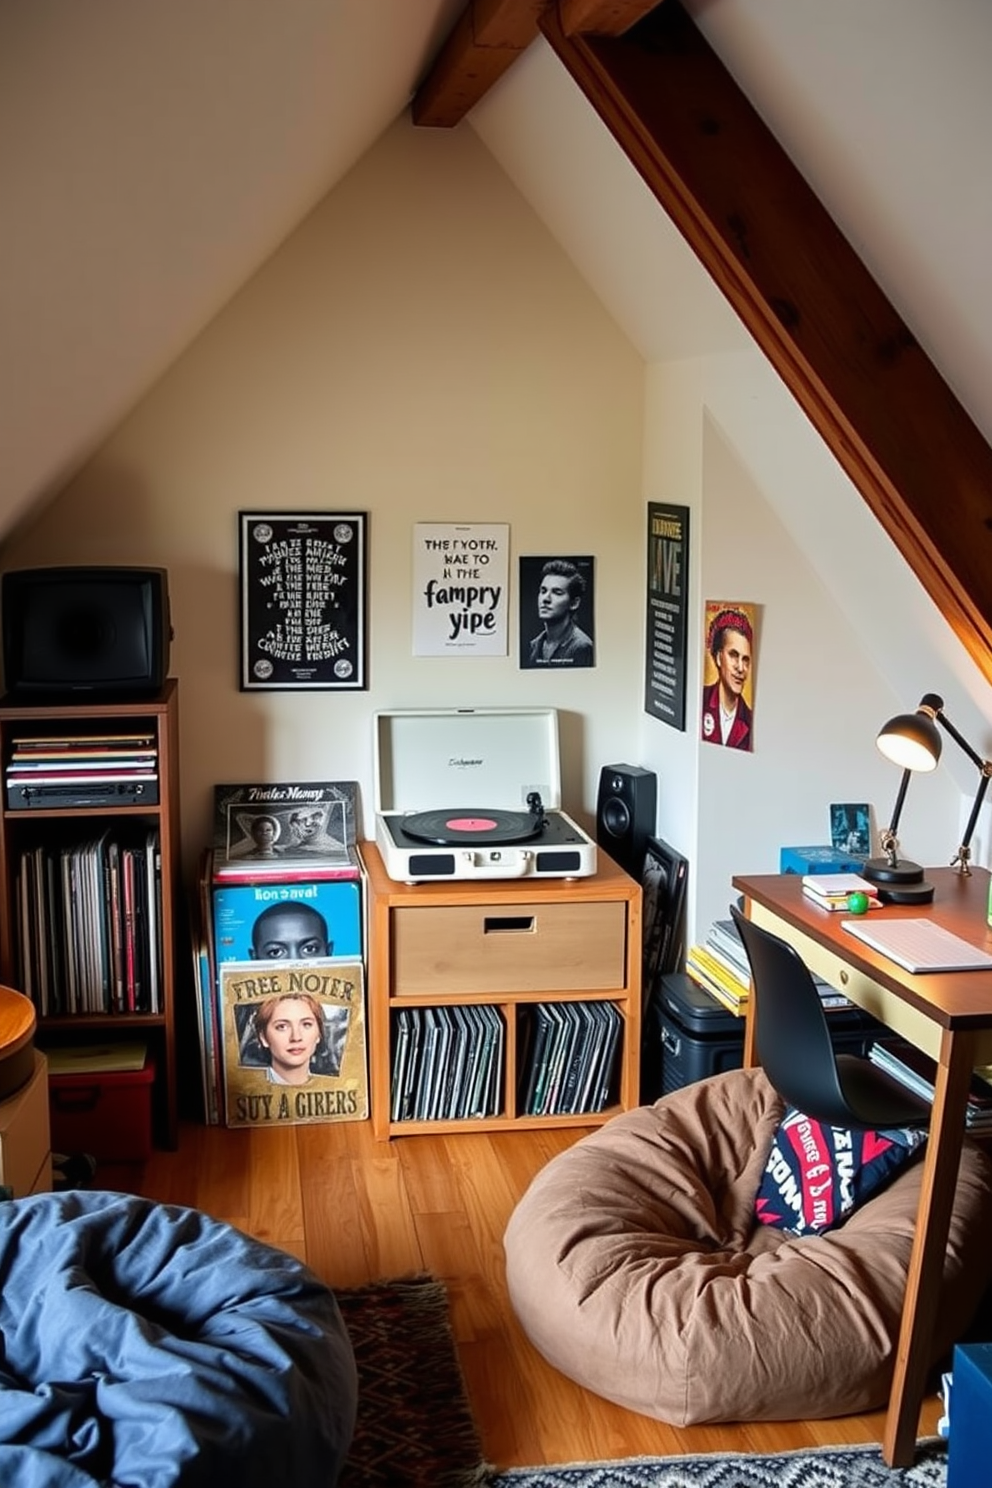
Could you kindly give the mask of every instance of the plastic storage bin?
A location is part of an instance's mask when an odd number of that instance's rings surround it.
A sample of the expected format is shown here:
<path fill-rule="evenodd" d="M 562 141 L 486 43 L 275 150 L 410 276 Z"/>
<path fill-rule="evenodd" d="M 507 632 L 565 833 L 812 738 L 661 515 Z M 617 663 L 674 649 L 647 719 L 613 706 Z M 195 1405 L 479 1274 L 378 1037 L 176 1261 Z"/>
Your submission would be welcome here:
<path fill-rule="evenodd" d="M 952 1358 L 949 1417 L 947 1488 L 976 1488 L 988 1482 L 992 1455 L 992 1343 L 955 1345 Z"/>
<path fill-rule="evenodd" d="M 49 1096 L 52 1151 L 63 1154 L 86 1153 L 103 1162 L 145 1161 L 152 1151 L 152 1087 L 155 1076 L 155 1061 L 148 1059 L 141 1070 L 49 1074 Z"/>
<path fill-rule="evenodd" d="M 685 973 L 669 973 L 660 978 L 651 999 L 646 1020 L 642 1065 L 642 1100 L 649 1103 L 696 1080 L 742 1067 L 745 1018 L 736 1016 Z M 875 1038 L 888 1033 L 884 1026 L 857 1007 L 833 1010 L 828 1013 L 835 1048 L 840 1052 L 864 1054 Z"/>

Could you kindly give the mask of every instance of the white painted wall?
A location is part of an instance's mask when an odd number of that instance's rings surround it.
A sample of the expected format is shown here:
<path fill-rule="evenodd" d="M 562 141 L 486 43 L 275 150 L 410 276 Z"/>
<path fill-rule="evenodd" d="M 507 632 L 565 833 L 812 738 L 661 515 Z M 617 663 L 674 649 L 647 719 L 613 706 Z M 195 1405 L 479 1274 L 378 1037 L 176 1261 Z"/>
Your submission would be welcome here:
<path fill-rule="evenodd" d="M 689 888 L 691 933 L 702 936 L 712 919 L 726 914 L 733 872 L 778 872 L 780 846 L 829 842 L 829 804 L 834 801 L 868 801 L 878 828 L 889 823 L 901 775 L 874 748 L 875 733 L 889 716 L 914 709 L 924 691 L 941 692 L 948 715 L 981 754 L 988 750 L 992 707 L 983 685 L 950 630 L 765 359 L 757 351 L 652 366 L 646 380 L 645 498 L 689 505 L 691 533 L 687 726 L 684 735 L 644 715 L 641 727 L 641 760 L 660 773 L 659 831 L 695 865 Z M 759 606 L 753 754 L 698 742 L 703 649 L 702 620 L 706 599 L 739 599 Z M 926 864 L 949 862 L 979 784 L 978 772 L 949 739 L 938 771 L 911 782 L 899 831 L 903 854 Z M 987 809 L 974 843 L 976 862 L 989 861 Z"/>
<path fill-rule="evenodd" d="M 634 736 L 641 664 L 641 470 L 644 362 L 472 132 L 414 130 L 404 118 L 393 127 L 182 356 L 35 526 L 0 553 L 4 567 L 44 562 L 163 563 L 170 571 L 180 698 L 184 847 L 188 861 L 209 839 L 212 785 L 231 780 L 356 778 L 361 783 L 367 832 L 372 832 L 372 711 L 391 708 L 536 704 L 560 709 L 564 803 L 592 826 L 600 764 L 627 756 Z M 238 692 L 237 511 L 362 509 L 370 514 L 371 686 L 365 694 Z M 513 571 L 519 554 L 593 553 L 597 565 L 596 669 L 561 673 L 518 670 L 515 610 L 507 658 L 413 659 L 411 652 L 411 553 L 415 521 L 509 522 Z"/>
<path fill-rule="evenodd" d="M 652 766 L 660 776 L 659 831 L 692 859 L 690 934 L 725 912 L 734 870 L 776 871 L 780 844 L 824 840 L 830 800 L 869 800 L 887 821 L 899 780 L 872 747 L 877 725 L 933 688 L 945 691 L 951 716 L 983 751 L 992 710 L 947 629 L 760 354 L 744 350 L 648 367 L 472 129 L 417 131 L 400 120 L 190 347 L 34 526 L 5 543 L 0 563 L 153 563 L 169 568 L 176 633 L 172 668 L 179 677 L 184 845 L 188 868 L 209 837 L 212 785 L 227 780 L 356 778 L 362 786 L 366 832 L 372 831 L 372 713 L 379 708 L 542 704 L 560 710 L 564 805 L 591 827 L 601 765 L 619 761 Z M 238 510 L 367 510 L 371 537 L 371 686 L 365 694 L 241 694 L 238 690 Z M 414 523 L 458 519 L 510 523 L 512 556 L 561 551 L 596 555 L 597 668 L 553 675 L 518 670 L 515 617 L 507 658 L 416 659 L 411 656 L 411 554 Z M 645 501 L 672 500 L 692 508 L 688 730 L 681 735 L 643 714 Z M 702 603 L 736 594 L 761 606 L 755 754 L 743 756 L 696 742 Z M 915 785 L 906 806 L 904 848 L 925 861 L 945 861 L 974 780 L 949 748 L 946 769 Z"/>

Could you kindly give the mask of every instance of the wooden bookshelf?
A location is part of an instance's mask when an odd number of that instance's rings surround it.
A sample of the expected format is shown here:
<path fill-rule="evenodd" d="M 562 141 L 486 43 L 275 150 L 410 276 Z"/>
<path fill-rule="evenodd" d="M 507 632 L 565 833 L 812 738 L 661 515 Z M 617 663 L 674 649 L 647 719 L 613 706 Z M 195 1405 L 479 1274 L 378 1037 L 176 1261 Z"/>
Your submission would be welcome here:
<path fill-rule="evenodd" d="M 66 1012 L 51 1016 L 38 1011 L 37 1036 L 40 1045 L 147 1039 L 149 1055 L 155 1062 L 154 1110 L 156 1134 L 165 1147 L 177 1145 L 177 1092 L 175 1022 L 175 920 L 180 897 L 179 881 L 178 684 L 170 678 L 161 693 L 137 700 L 56 704 L 0 700 L 0 764 L 4 771 L 3 808 L 0 812 L 0 981 L 18 988 L 20 981 L 20 915 L 17 884 L 18 865 L 24 852 L 42 842 L 56 848 L 88 830 L 135 821 L 136 830 L 154 829 L 158 835 L 160 859 L 159 1011 Z M 14 742 L 29 734 L 45 736 L 140 733 L 152 734 L 156 753 L 157 786 L 149 799 L 133 803 L 112 795 L 86 806 L 42 805 L 12 809 L 5 780 Z"/>

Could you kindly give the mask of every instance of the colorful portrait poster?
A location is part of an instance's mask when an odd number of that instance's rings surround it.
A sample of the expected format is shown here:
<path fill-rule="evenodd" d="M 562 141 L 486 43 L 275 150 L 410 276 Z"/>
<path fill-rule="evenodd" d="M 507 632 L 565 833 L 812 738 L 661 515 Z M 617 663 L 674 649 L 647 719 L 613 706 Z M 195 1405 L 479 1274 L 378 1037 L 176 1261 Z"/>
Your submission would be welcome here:
<path fill-rule="evenodd" d="M 362 961 L 338 959 L 321 961 L 221 963 L 218 969 L 223 1052 L 226 1124 L 231 1127 L 276 1126 L 365 1119 L 368 1114 L 364 983 Z"/>
<path fill-rule="evenodd" d="M 755 605 L 737 601 L 707 601 L 705 608 L 701 737 L 703 741 L 742 751 L 753 751 L 755 651 Z"/>

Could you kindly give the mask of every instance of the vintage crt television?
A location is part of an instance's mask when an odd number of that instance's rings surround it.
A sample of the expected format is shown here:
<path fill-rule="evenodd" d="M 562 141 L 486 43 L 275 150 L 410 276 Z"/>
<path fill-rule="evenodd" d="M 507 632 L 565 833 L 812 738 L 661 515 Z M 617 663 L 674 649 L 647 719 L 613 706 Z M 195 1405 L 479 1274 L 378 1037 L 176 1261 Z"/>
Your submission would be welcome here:
<path fill-rule="evenodd" d="M 127 699 L 160 692 L 167 677 L 171 636 L 167 571 L 160 568 L 90 567 L 65 566 L 7 571 L 0 581 L 0 614 L 5 691 L 16 700 Z"/>

